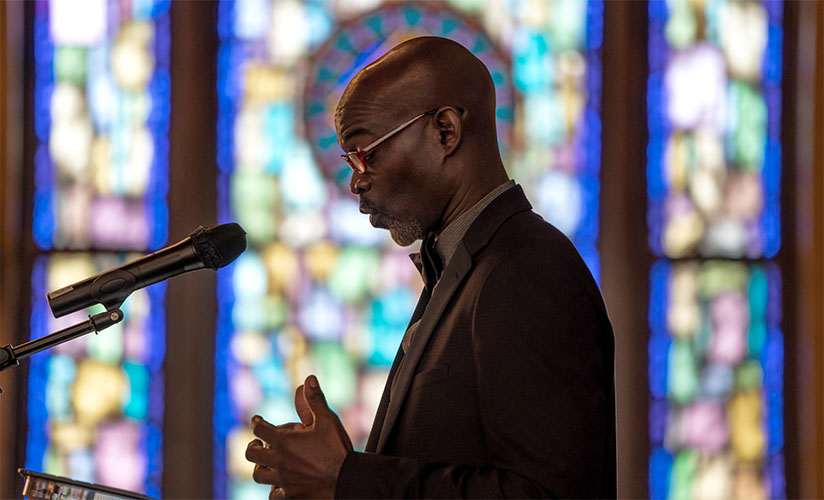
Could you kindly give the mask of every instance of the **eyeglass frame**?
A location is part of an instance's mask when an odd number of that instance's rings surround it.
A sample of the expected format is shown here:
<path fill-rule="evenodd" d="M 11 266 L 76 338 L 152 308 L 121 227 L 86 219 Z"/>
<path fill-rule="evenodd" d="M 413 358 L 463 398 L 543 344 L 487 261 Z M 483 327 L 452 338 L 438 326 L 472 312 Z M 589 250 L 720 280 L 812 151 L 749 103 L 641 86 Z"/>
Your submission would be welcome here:
<path fill-rule="evenodd" d="M 436 108 L 418 115 L 402 124 L 386 134 L 371 143 L 364 148 L 356 151 L 348 152 L 340 155 L 347 163 L 353 171 L 362 174 L 366 172 L 367 166 L 365 156 L 371 153 L 381 144 L 393 136 L 402 131 L 427 115 L 433 115 L 441 108 Z"/>

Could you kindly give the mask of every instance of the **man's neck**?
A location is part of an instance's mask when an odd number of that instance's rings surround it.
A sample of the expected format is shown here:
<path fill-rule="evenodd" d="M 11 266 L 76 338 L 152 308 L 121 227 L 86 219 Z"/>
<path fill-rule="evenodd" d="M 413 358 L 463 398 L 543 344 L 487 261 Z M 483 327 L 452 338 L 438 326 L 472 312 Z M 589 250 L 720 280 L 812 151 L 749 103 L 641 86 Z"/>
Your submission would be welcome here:
<path fill-rule="evenodd" d="M 446 206 L 441 222 L 434 231 L 437 235 L 489 193 L 508 180 L 506 173 L 501 166 L 500 175 L 489 176 L 481 182 L 480 179 L 475 179 L 471 182 L 466 182 L 458 184 L 467 188 L 459 190 Z"/>
<path fill-rule="evenodd" d="M 448 264 L 458 245 L 469 228 L 486 208 L 490 204 L 500 195 L 515 185 L 514 181 L 507 180 L 489 192 L 472 206 L 463 212 L 450 223 L 442 229 L 435 239 L 435 248 L 444 266 Z"/>

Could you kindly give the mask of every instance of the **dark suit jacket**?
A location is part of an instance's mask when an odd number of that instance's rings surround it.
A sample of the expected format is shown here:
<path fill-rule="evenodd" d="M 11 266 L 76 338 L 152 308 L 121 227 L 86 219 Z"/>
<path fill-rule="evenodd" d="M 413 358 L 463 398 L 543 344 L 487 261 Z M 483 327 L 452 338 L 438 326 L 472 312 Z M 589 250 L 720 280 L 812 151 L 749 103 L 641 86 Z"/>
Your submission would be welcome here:
<path fill-rule="evenodd" d="M 599 290 L 578 253 L 564 235 L 533 212 L 519 185 L 496 198 L 472 224 L 442 275 L 425 310 L 420 303 L 411 322 L 421 319 L 413 341 L 401 364 L 396 358 L 364 453 L 351 451 L 344 461 L 336 484 L 336 498 L 537 497 L 616 497 L 613 334 Z M 396 386 L 389 401 L 393 378 Z"/>

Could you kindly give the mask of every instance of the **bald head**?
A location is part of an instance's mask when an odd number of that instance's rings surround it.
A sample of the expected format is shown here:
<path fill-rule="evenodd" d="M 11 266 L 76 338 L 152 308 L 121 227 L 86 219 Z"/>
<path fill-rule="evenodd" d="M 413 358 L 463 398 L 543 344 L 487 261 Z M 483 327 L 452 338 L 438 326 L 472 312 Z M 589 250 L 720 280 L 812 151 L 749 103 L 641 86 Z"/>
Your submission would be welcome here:
<path fill-rule="evenodd" d="M 347 156 L 353 169 L 349 189 L 359 196 L 361 212 L 370 214 L 370 221 L 374 226 L 387 228 L 397 244 L 407 245 L 431 232 L 438 232 L 492 189 L 506 181 L 507 177 L 498 149 L 495 121 L 495 89 L 488 71 L 481 61 L 459 44 L 443 38 L 421 37 L 402 43 L 356 75 L 347 87 L 338 105 L 335 117 L 339 143 L 344 151 L 361 153 L 353 158 Z"/>
<path fill-rule="evenodd" d="M 353 120 L 347 119 L 352 112 L 367 111 L 385 118 L 387 123 L 398 122 L 425 111 L 445 106 L 452 106 L 465 112 L 463 125 L 465 140 L 496 141 L 495 122 L 495 90 L 490 74 L 482 62 L 463 46 L 448 39 L 428 36 L 411 39 L 400 44 L 356 75 L 347 87 L 337 107 L 335 119 L 341 143 L 355 131 L 345 129 Z"/>

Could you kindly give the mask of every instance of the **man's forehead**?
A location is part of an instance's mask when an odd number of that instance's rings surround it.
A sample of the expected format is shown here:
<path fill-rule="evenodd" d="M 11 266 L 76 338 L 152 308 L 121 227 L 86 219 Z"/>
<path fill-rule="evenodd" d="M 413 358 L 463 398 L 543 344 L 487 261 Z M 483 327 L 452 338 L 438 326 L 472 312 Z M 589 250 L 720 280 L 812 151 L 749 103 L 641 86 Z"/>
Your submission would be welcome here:
<path fill-rule="evenodd" d="M 371 128 L 364 126 L 358 126 L 356 125 L 351 127 L 345 128 L 342 132 L 338 134 L 338 142 L 342 147 L 346 144 L 356 140 L 359 136 L 363 136 L 367 137 L 376 133 Z"/>
<path fill-rule="evenodd" d="M 371 134 L 374 127 L 374 123 L 365 107 L 356 106 L 352 107 L 346 107 L 336 118 L 336 129 L 338 137 L 338 142 L 342 145 L 350 141 L 357 136 Z"/>
<path fill-rule="evenodd" d="M 352 98 L 341 104 L 336 115 L 336 129 L 338 136 L 338 142 L 342 145 L 360 135 L 373 135 L 382 131 L 391 120 L 392 111 L 384 100 L 375 96 L 361 99 Z"/>
<path fill-rule="evenodd" d="M 340 100 L 335 115 L 335 124 L 339 144 L 343 144 L 359 135 L 370 135 L 387 133 L 389 127 L 397 126 L 396 121 L 405 117 L 412 103 L 421 100 L 415 93 L 420 90 L 421 84 L 410 84 L 408 71 L 393 71 L 393 65 L 387 65 L 386 61 L 380 60 L 366 68 L 353 78 Z"/>

